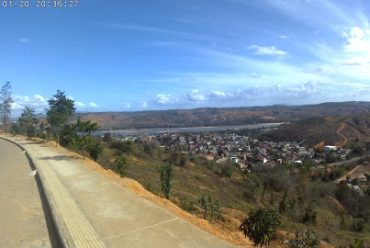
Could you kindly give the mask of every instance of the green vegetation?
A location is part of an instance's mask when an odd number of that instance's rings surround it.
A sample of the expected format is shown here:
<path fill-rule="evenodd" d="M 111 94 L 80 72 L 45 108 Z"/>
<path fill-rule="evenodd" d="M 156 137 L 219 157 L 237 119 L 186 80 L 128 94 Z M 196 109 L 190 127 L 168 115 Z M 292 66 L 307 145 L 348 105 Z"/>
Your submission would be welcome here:
<path fill-rule="evenodd" d="M 167 165 L 162 165 L 160 168 L 160 174 L 161 186 L 162 192 L 166 198 L 167 199 L 171 198 L 170 197 L 171 192 L 172 188 L 173 172 L 173 167 L 172 163 L 168 163 Z"/>
<path fill-rule="evenodd" d="M 263 246 L 268 245 L 273 239 L 276 235 L 277 228 L 279 228 L 281 224 L 281 219 L 279 215 L 275 210 L 267 208 L 258 208 L 260 209 L 255 209 L 250 212 L 248 218 L 246 218 L 240 226 L 240 230 L 254 242 L 255 246 Z"/>
<path fill-rule="evenodd" d="M 66 125 L 66 124 L 70 117 L 72 117 L 75 111 L 74 102 L 73 100 L 69 99 L 66 97 L 64 92 L 57 89 L 57 93 L 48 101 L 49 105 L 49 109 L 47 111 L 47 120 L 51 127 L 56 137 L 58 145 L 59 143 L 60 145 L 60 132 L 64 125 Z"/>
<path fill-rule="evenodd" d="M 58 90 L 56 94 L 49 101 L 49 108 L 47 111 L 46 123 L 38 120 L 35 114 L 35 110 L 29 107 L 25 107 L 25 108 L 15 124 L 12 125 L 11 132 L 16 135 L 17 134 L 27 135 L 29 137 L 38 136 L 45 139 L 52 135 L 56 138 L 57 143 L 63 146 L 79 153 L 84 156 L 87 155 L 94 160 L 97 161 L 103 153 L 103 147 L 100 140 L 92 137 L 91 134 L 98 129 L 98 124 L 90 121 L 82 121 L 79 119 L 74 123 L 69 122 L 75 111 L 74 101 L 67 98 L 64 92 Z M 10 91 L 10 84 L 6 84 L 6 89 Z"/>
<path fill-rule="evenodd" d="M 4 132 L 8 130 L 8 124 L 10 120 L 11 106 L 11 105 L 13 102 L 11 90 L 11 84 L 10 82 L 6 82 L 2 87 L 0 91 L 0 118 Z"/>
<path fill-rule="evenodd" d="M 281 229 L 294 233 L 298 230 L 315 228 L 317 240 L 325 240 L 334 246 L 347 245 L 353 241 L 353 236 L 365 241 L 370 242 L 368 219 L 370 215 L 366 211 L 370 197 L 366 195 L 361 197 L 344 186 L 335 184 L 334 180 L 351 170 L 353 166 L 333 168 L 329 171 L 316 169 L 308 162 L 301 166 L 282 165 L 274 167 L 260 165 L 252 169 L 251 173 L 244 172 L 231 165 L 230 161 L 219 164 L 201 157 L 196 154 L 190 154 L 184 167 L 179 163 L 172 162 L 173 174 L 171 184 L 170 199 L 183 209 L 201 218 L 205 218 L 226 229 L 235 230 L 235 222 L 230 221 L 236 218 L 242 222 L 245 216 L 253 209 L 261 207 L 275 209 L 279 212 L 281 219 Z M 103 166 L 118 172 L 110 158 L 124 156 L 130 166 L 126 168 L 125 175 L 143 184 L 146 189 L 158 195 L 167 195 L 163 190 L 161 176 L 158 177 L 158 169 L 168 165 L 172 159 L 176 159 L 181 152 L 181 148 L 172 146 L 169 140 L 166 148 L 160 147 L 154 143 L 143 139 L 129 140 L 116 140 L 108 137 L 103 144 L 105 148 L 100 161 Z M 233 169 L 226 181 L 222 172 L 224 167 Z"/>
<path fill-rule="evenodd" d="M 35 114 L 35 110 L 31 108 L 27 107 L 26 106 L 18 120 L 17 124 L 19 125 L 19 133 L 25 135 L 29 137 L 35 136 L 35 129 L 38 121 L 36 116 Z M 15 128 L 12 129 L 15 131 L 17 131 L 13 129 Z"/>
<path fill-rule="evenodd" d="M 122 156 L 120 157 L 115 159 L 114 164 L 115 171 L 119 173 L 118 174 L 122 177 L 126 177 L 127 171 L 127 165 L 128 167 L 127 160 L 123 157 Z"/>
<path fill-rule="evenodd" d="M 222 215 L 220 210 L 221 206 L 220 202 L 211 198 L 211 196 L 206 197 L 208 196 L 203 195 L 201 199 L 199 201 L 201 207 L 203 211 L 203 218 L 211 220 L 220 219 Z"/>
<path fill-rule="evenodd" d="M 319 241 L 315 232 L 313 231 L 308 230 L 305 230 L 301 231 L 297 231 L 295 234 L 295 238 L 293 238 L 289 240 L 286 242 L 289 248 L 318 248 L 319 246 Z"/>
<path fill-rule="evenodd" d="M 99 127 L 94 122 L 71 118 L 74 112 L 74 103 L 65 97 L 64 92 L 58 91 L 54 98 L 49 101 L 50 105 L 46 121 L 36 121 L 33 109 L 26 107 L 21 117 L 11 128 L 14 134 L 37 135 L 41 137 L 54 137 L 59 144 L 98 161 L 104 168 L 111 169 L 123 177 L 129 177 L 138 181 L 148 190 L 158 195 L 163 195 L 185 210 L 233 232 L 242 223 L 241 230 L 254 241 L 256 245 L 266 245 L 273 240 L 276 229 L 280 228 L 287 232 L 294 233 L 298 230 L 315 229 L 315 233 L 305 232 L 296 233 L 296 237 L 289 240 L 290 247 L 315 247 L 316 241 L 324 240 L 334 246 L 362 247 L 358 245 L 370 243 L 370 198 L 369 183 L 363 187 L 363 194 L 359 194 L 345 184 L 337 184 L 335 180 L 344 176 L 358 164 L 320 169 L 313 166 L 313 159 L 304 161 L 302 166 L 284 164 L 273 167 L 261 165 L 247 168 L 250 170 L 242 171 L 229 161 L 221 162 L 209 159 L 207 154 L 189 153 L 186 145 L 176 145 L 169 136 L 164 136 L 158 141 L 151 141 L 150 137 L 122 138 L 118 139 L 107 133 L 101 138 L 90 135 Z M 365 152 L 364 143 L 360 141 L 347 145 L 355 152 Z M 55 118 L 59 110 L 64 118 Z M 367 160 L 363 159 L 360 163 L 369 166 Z M 218 152 L 221 156 L 225 152 L 220 148 Z M 312 119 L 310 123 L 316 125 L 317 120 Z M 328 126 L 331 121 L 325 119 Z M 362 118 L 357 121 L 362 124 Z M 353 181 L 354 185 L 360 183 Z"/>

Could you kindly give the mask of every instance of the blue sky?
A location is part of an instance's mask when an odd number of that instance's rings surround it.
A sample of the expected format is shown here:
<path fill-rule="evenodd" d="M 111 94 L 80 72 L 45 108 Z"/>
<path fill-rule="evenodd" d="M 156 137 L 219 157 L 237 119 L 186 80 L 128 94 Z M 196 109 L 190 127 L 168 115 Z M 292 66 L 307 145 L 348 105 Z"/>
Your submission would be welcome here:
<path fill-rule="evenodd" d="M 178 108 L 250 106 L 278 104 L 305 104 L 331 101 L 370 100 L 370 1 L 324 0 L 125 0 L 83 0 L 74 8 L 34 8 L 34 1 L 30 0 L 30 8 L 0 8 L 0 82 L 11 81 L 15 102 L 12 107 L 17 112 L 25 106 L 31 106 L 42 112 L 47 105 L 47 101 L 59 88 L 76 101 L 78 111 L 129 111 Z"/>

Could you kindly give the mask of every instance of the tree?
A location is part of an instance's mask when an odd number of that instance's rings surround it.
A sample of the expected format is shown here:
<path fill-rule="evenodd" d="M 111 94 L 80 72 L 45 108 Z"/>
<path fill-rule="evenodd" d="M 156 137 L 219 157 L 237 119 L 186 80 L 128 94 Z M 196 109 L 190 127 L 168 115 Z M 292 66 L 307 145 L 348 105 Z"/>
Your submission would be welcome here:
<path fill-rule="evenodd" d="M 171 193 L 172 187 L 173 171 L 173 167 L 172 163 L 169 163 L 169 164 L 161 166 L 160 169 L 160 174 L 161 188 L 163 193 L 167 200 L 168 199 L 169 199 Z"/>
<path fill-rule="evenodd" d="M 31 137 L 35 135 L 35 129 L 37 122 L 37 118 L 35 114 L 35 110 L 29 107 L 25 107 L 21 115 L 18 120 L 19 126 L 21 130 L 21 132 L 29 137 Z"/>
<path fill-rule="evenodd" d="M 291 248 L 318 248 L 319 246 L 319 241 L 314 231 L 304 230 L 303 231 L 299 231 L 295 233 L 295 238 L 293 238 L 287 241 L 286 244 Z"/>
<path fill-rule="evenodd" d="M 53 129 L 57 139 L 57 144 L 59 144 L 60 140 L 60 132 L 61 128 L 65 125 L 71 116 L 73 116 L 74 112 L 75 112 L 74 101 L 66 97 L 64 92 L 57 90 L 57 93 L 48 101 L 49 105 L 49 109 L 47 109 L 47 119 L 49 123 Z"/>
<path fill-rule="evenodd" d="M 0 109 L 1 121 L 3 125 L 3 130 L 6 131 L 10 119 L 11 109 L 11 105 L 13 102 L 13 100 L 11 94 L 11 84 L 10 82 L 6 82 L 2 87 L 0 91 Z"/>
<path fill-rule="evenodd" d="M 10 132 L 12 133 L 10 134 L 16 135 L 21 134 L 21 129 L 18 123 L 14 123 L 11 127 Z"/>
<path fill-rule="evenodd" d="M 277 228 L 281 225 L 281 219 L 279 215 L 275 210 L 267 208 L 258 208 L 260 209 L 255 209 L 250 212 L 248 217 L 244 220 L 239 229 L 254 242 L 255 246 L 260 246 L 269 245 L 270 241 L 275 237 Z"/>

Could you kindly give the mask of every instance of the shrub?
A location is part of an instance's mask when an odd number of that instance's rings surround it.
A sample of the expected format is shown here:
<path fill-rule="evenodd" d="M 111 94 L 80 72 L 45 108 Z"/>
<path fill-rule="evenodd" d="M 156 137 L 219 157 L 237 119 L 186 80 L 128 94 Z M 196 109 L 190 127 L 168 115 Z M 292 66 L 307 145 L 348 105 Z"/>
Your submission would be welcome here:
<path fill-rule="evenodd" d="M 232 174 L 232 167 L 229 165 L 224 165 L 221 170 L 221 173 L 222 177 L 226 178 L 230 178 Z"/>
<path fill-rule="evenodd" d="M 162 192 L 166 198 L 167 199 L 169 199 L 172 189 L 173 170 L 174 170 L 172 165 L 170 162 L 169 164 L 161 166 L 160 169 L 160 174 L 161 188 Z"/>
<path fill-rule="evenodd" d="M 120 158 L 116 158 L 114 162 L 114 169 L 121 177 L 125 177 L 127 174 L 126 175 L 127 167 L 127 160 L 123 157 L 118 157 Z"/>
<path fill-rule="evenodd" d="M 364 243 L 362 240 L 356 239 L 350 244 L 349 243 L 349 248 L 365 248 Z"/>
<path fill-rule="evenodd" d="M 210 196 L 206 197 L 207 196 L 203 195 L 199 202 L 203 211 L 203 215 L 204 219 L 208 219 L 212 220 L 221 218 L 222 217 L 221 210 L 220 212 L 221 205 L 219 201 L 215 200 L 213 200 Z"/>
<path fill-rule="evenodd" d="M 319 246 L 319 241 L 314 231 L 304 230 L 303 231 L 299 231 L 295 233 L 295 238 L 293 238 L 285 242 L 290 248 L 318 248 Z"/>
<path fill-rule="evenodd" d="M 275 210 L 267 208 L 258 208 L 260 209 L 255 209 L 251 211 L 248 217 L 244 220 L 239 229 L 254 242 L 255 246 L 261 246 L 268 245 L 272 239 L 276 236 L 276 232 L 277 228 L 281 225 L 281 219 L 279 214 Z"/>
<path fill-rule="evenodd" d="M 103 150 L 103 146 L 101 144 L 94 140 L 90 140 L 90 141 L 87 147 L 87 151 L 90 157 L 95 161 L 99 160 L 98 159 L 102 154 Z"/>
<path fill-rule="evenodd" d="M 355 232 L 361 232 L 365 229 L 364 228 L 365 223 L 363 219 L 354 219 L 351 226 L 351 230 Z"/>
<path fill-rule="evenodd" d="M 302 220 L 303 223 L 312 224 L 316 225 L 317 215 L 317 211 L 312 209 L 313 208 L 309 207 L 307 209 L 306 207 L 305 213 Z"/>
<path fill-rule="evenodd" d="M 111 148 L 115 149 L 117 150 L 119 154 L 127 153 L 128 154 L 132 153 L 134 149 L 133 147 L 133 143 L 130 141 L 113 141 L 111 144 Z"/>

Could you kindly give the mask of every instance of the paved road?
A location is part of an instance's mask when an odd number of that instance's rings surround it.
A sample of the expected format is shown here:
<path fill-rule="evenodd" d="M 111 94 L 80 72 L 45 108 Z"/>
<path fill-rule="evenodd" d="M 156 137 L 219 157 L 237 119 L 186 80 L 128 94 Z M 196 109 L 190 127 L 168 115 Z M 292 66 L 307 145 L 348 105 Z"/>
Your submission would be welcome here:
<path fill-rule="evenodd" d="M 354 164 L 360 161 L 361 160 L 370 158 L 370 154 L 365 154 L 367 155 L 361 155 L 363 156 L 356 157 L 346 160 L 335 162 L 324 165 L 322 165 L 314 167 L 314 169 L 323 169 L 327 167 L 345 166 L 346 165 Z"/>
<path fill-rule="evenodd" d="M 41 202 L 36 182 L 33 176 L 30 176 L 31 170 L 24 153 L 15 145 L 4 140 L 0 139 L 0 247 L 5 248 L 12 248 L 16 247 L 23 248 L 42 248 L 51 247 L 48 231 Z"/>
<path fill-rule="evenodd" d="M 108 178 L 82 164 L 78 159 L 64 154 L 52 148 L 18 139 L 18 142 L 24 146 L 36 163 L 50 195 L 52 195 L 54 211 L 58 215 L 58 223 L 63 226 L 62 231 L 75 247 L 86 247 L 149 248 L 153 247 L 172 248 L 176 247 L 183 248 L 225 247 L 230 248 L 234 246 L 204 231 L 149 201 L 133 193 L 123 186 L 112 181 Z"/>

